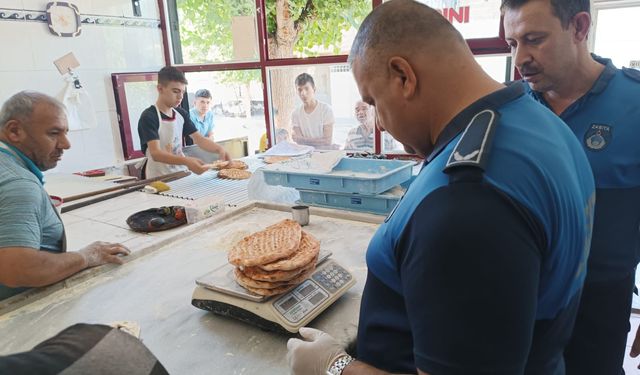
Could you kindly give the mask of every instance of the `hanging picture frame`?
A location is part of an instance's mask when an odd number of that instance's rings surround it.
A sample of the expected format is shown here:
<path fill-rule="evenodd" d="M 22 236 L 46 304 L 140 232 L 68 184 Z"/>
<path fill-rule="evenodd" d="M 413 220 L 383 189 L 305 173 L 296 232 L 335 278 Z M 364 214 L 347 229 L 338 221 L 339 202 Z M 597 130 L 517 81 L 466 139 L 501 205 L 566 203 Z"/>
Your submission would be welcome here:
<path fill-rule="evenodd" d="M 79 11 L 76 5 L 66 2 L 53 1 L 47 4 L 46 12 L 48 23 L 48 27 L 51 33 L 57 36 L 64 37 L 77 37 L 81 32 L 81 23 Z"/>

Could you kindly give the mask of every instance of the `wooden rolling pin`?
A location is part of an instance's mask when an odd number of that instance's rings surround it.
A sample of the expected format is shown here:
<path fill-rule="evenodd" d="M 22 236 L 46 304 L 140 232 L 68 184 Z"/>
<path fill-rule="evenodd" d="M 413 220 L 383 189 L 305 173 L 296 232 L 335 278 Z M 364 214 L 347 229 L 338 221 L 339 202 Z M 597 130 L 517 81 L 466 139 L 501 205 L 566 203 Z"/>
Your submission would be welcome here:
<path fill-rule="evenodd" d="M 120 190 L 112 193 L 103 195 L 89 200 L 70 205 L 64 205 L 61 209 L 61 213 L 65 213 L 80 208 L 116 197 L 140 190 L 144 186 L 150 182 L 156 181 L 169 182 L 186 176 L 191 173 L 188 171 L 182 171 L 169 174 L 164 176 L 160 176 L 155 178 L 138 181 L 138 184 L 131 186 L 131 184 L 124 184 L 130 186 L 126 187 L 124 185 L 120 186 Z M 113 189 L 101 192 L 103 193 L 113 191 Z M 96 191 L 92 194 L 84 197 L 96 195 Z"/>
<path fill-rule="evenodd" d="M 128 183 L 120 184 L 107 188 L 95 191 L 83 193 L 68 197 L 63 197 L 64 204 L 65 203 L 81 199 L 114 191 L 136 187 L 141 188 L 150 183 L 156 181 L 174 180 L 180 178 L 185 177 L 191 173 L 188 171 L 181 171 L 170 174 L 156 177 L 143 180 L 136 181 Z"/>

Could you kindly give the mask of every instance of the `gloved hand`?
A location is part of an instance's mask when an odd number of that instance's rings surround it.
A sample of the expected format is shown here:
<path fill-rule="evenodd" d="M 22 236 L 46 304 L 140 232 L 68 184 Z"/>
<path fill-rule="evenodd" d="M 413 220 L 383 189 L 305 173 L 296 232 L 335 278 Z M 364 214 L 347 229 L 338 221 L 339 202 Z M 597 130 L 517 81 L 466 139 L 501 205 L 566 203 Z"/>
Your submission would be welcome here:
<path fill-rule="evenodd" d="M 287 359 L 292 375 L 325 375 L 329 368 L 337 358 L 346 354 L 342 345 L 333 337 L 322 331 L 307 327 L 303 327 L 298 331 L 305 341 L 293 338 L 288 340 L 287 345 L 288 352 Z"/>
<path fill-rule="evenodd" d="M 85 268 L 97 266 L 107 263 L 123 264 L 122 259 L 118 255 L 130 255 L 130 250 L 123 245 L 118 243 L 111 243 L 98 241 L 92 243 L 77 252 L 83 256 L 86 265 Z"/>

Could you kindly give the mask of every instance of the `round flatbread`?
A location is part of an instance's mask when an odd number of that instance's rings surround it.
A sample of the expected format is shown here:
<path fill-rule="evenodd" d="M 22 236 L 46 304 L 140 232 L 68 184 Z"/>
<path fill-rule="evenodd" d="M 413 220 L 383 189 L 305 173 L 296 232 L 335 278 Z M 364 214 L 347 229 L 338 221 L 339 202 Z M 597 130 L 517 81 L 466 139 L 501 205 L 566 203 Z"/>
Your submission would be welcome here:
<path fill-rule="evenodd" d="M 218 172 L 218 176 L 219 178 L 236 180 L 249 179 L 251 176 L 251 172 L 245 170 L 237 169 L 223 169 Z"/>
<path fill-rule="evenodd" d="M 257 232 L 240 240 L 229 252 L 228 257 L 229 262 L 236 266 L 253 266 L 270 263 L 280 259 L 290 257 L 298 248 L 300 243 L 302 230 L 299 224 L 295 221 L 288 219 L 282 221 L 268 227 L 262 231 Z"/>
<path fill-rule="evenodd" d="M 229 161 L 227 165 L 222 168 L 225 169 L 239 169 L 244 170 L 248 169 L 248 165 L 244 162 L 240 160 L 231 160 L 233 161 Z"/>
<path fill-rule="evenodd" d="M 299 248 L 293 255 L 287 258 L 278 260 L 279 261 L 257 266 L 266 271 L 271 271 L 280 270 L 285 271 L 298 269 L 310 263 L 310 261 L 318 256 L 320 248 L 320 243 L 316 238 L 302 230 L 302 234 Z"/>
<path fill-rule="evenodd" d="M 298 269 L 285 271 L 275 270 L 277 271 L 266 271 L 257 266 L 251 267 L 244 267 L 242 271 L 244 275 L 256 281 L 275 282 L 289 282 L 310 269 L 315 268 L 317 261 L 317 257 L 314 257 L 308 264 L 304 265 Z"/>
<path fill-rule="evenodd" d="M 315 263 L 314 267 L 303 273 L 297 278 L 286 284 L 272 288 L 257 288 L 249 286 L 245 286 L 240 283 L 244 288 L 253 293 L 263 296 L 271 296 L 281 294 L 286 292 L 294 288 L 312 275 L 313 271 L 315 271 Z"/>
<path fill-rule="evenodd" d="M 291 284 L 287 281 L 277 282 L 268 282 L 264 281 L 254 280 L 244 274 L 239 268 L 234 268 L 234 275 L 236 280 L 241 286 L 246 287 L 258 288 L 267 289 L 273 289 L 279 287 L 285 286 Z"/>
<path fill-rule="evenodd" d="M 206 164 L 205 167 L 207 167 L 211 169 L 219 170 L 224 168 L 228 166 L 230 162 L 228 161 L 221 160 L 217 160 L 209 164 Z"/>

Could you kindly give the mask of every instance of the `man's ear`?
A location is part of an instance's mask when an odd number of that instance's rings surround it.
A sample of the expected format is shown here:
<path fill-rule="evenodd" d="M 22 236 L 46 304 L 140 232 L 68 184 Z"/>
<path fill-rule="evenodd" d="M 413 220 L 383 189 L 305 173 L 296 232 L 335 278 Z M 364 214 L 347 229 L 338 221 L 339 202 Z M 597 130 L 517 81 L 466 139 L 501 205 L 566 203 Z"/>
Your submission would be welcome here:
<path fill-rule="evenodd" d="M 398 87 L 401 91 L 402 95 L 405 99 L 409 99 L 415 95 L 417 87 L 417 78 L 413 69 L 407 60 L 401 57 L 395 56 L 389 59 L 388 65 L 389 75 L 393 85 L 398 84 Z"/>
<path fill-rule="evenodd" d="M 13 143 L 19 143 L 24 137 L 25 131 L 24 133 L 23 124 L 18 120 L 12 119 L 7 122 L 2 129 L 2 132 L 6 139 Z"/>
<path fill-rule="evenodd" d="M 588 38 L 589 32 L 591 25 L 591 17 L 589 13 L 585 12 L 579 12 L 573 17 L 571 26 L 574 28 L 574 39 L 579 42 L 583 42 Z"/>

